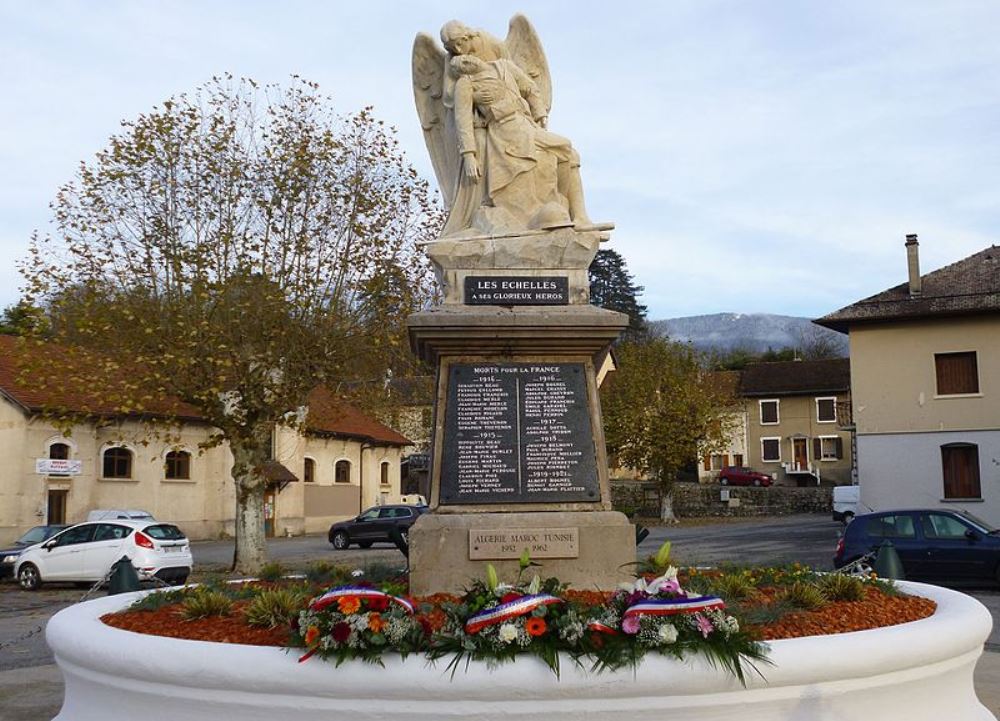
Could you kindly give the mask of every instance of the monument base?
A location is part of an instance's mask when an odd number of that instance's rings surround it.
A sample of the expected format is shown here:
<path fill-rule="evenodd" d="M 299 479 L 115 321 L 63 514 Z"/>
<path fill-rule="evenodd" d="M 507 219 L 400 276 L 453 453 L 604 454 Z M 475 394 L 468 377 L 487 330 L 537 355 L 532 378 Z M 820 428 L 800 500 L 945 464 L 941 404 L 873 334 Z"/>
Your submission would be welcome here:
<path fill-rule="evenodd" d="M 512 581 L 518 574 L 518 559 L 526 548 L 534 562 L 542 565 L 533 571 L 543 578 L 556 577 L 578 589 L 614 590 L 620 582 L 632 581 L 635 561 L 635 528 L 622 513 L 610 511 L 551 511 L 444 514 L 432 513 L 422 515 L 410 529 L 410 594 L 420 596 L 438 593 L 461 593 L 473 578 L 483 578 L 487 562 L 496 568 L 501 579 Z"/>

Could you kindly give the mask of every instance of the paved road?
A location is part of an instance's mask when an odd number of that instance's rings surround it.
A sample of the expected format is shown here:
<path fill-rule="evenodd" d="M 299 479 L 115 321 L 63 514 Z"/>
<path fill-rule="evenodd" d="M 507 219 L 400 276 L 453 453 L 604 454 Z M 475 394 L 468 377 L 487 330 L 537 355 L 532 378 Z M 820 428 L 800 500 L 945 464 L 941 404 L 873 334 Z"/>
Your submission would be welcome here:
<path fill-rule="evenodd" d="M 666 539 L 672 541 L 671 554 L 679 565 L 714 565 L 725 562 L 766 565 L 799 562 L 819 570 L 832 569 L 832 557 L 843 526 L 832 521 L 829 516 L 813 514 L 764 519 L 741 520 L 730 522 L 726 519 L 704 524 L 660 527 L 651 528 L 649 536 L 639 547 L 639 556 L 652 555 Z"/>

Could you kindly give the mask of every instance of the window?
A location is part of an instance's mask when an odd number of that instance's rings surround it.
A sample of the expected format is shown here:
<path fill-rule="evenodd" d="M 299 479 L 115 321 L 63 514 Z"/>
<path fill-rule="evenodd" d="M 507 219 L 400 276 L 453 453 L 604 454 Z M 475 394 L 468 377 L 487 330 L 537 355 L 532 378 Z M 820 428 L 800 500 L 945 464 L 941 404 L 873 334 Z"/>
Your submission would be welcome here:
<path fill-rule="evenodd" d="M 915 525 L 911 516 L 907 515 L 886 515 L 869 519 L 866 528 L 867 536 L 874 538 L 916 538 Z"/>
<path fill-rule="evenodd" d="M 55 544 L 57 546 L 63 546 L 72 545 L 89 542 L 92 538 L 96 527 L 95 525 L 79 525 L 71 528 L 59 535 Z"/>
<path fill-rule="evenodd" d="M 710 470 L 715 471 L 719 471 L 724 467 L 728 465 L 728 454 L 714 454 L 710 456 Z"/>
<path fill-rule="evenodd" d="M 335 465 L 335 483 L 350 483 L 351 467 L 350 462 L 346 460 L 338 460 Z"/>
<path fill-rule="evenodd" d="M 390 465 L 389 462 L 383 461 L 380 465 L 380 481 L 381 485 L 389 485 L 390 481 L 389 476 Z"/>
<path fill-rule="evenodd" d="M 818 423 L 831 423 L 836 422 L 836 407 L 837 397 L 823 397 L 821 398 L 816 398 L 817 420 Z"/>
<path fill-rule="evenodd" d="M 744 463 L 744 458 L 743 454 L 734 454 L 733 459 L 733 465 L 738 467 L 742 467 Z"/>
<path fill-rule="evenodd" d="M 132 453 L 127 448 L 121 447 L 114 447 L 106 450 L 103 455 L 103 478 L 118 478 L 127 479 L 132 477 Z"/>
<path fill-rule="evenodd" d="M 937 395 L 949 395 L 974 394 L 979 392 L 977 360 L 976 352 L 967 352 L 947 353 L 935 354 L 935 363 L 937 390 Z"/>
<path fill-rule="evenodd" d="M 167 453 L 165 460 L 165 478 L 175 480 L 185 480 L 190 479 L 190 468 L 191 454 L 185 451 L 172 451 Z"/>
<path fill-rule="evenodd" d="M 99 524 L 94 537 L 94 542 L 101 541 L 119 540 L 126 537 L 131 533 L 132 529 L 124 526 L 113 524 Z"/>
<path fill-rule="evenodd" d="M 760 421 L 762 425 L 767 425 L 778 424 L 780 419 L 779 410 L 779 400 L 763 400 L 759 401 L 760 413 Z"/>
<path fill-rule="evenodd" d="M 311 483 L 315 481 L 315 460 L 310 458 L 304 458 L 304 472 L 303 474 L 304 482 Z"/>
<path fill-rule="evenodd" d="M 842 439 L 837 436 L 824 436 L 812 439 L 814 445 L 813 452 L 814 458 L 825 461 L 838 460 L 843 458 L 843 446 Z"/>
<path fill-rule="evenodd" d="M 946 514 L 933 513 L 920 516 L 924 535 L 927 539 L 965 539 L 967 531 L 972 530 L 966 525 L 952 516 Z"/>
<path fill-rule="evenodd" d="M 944 490 L 944 498 L 949 499 L 976 499 L 981 498 L 978 446 L 971 444 L 949 444 L 941 447 Z"/>
<path fill-rule="evenodd" d="M 56 441 L 49 446 L 49 459 L 62 460 L 69 460 L 70 454 L 70 445 Z M 54 476 L 66 476 L 70 474 L 51 472 L 47 475 Z"/>
<path fill-rule="evenodd" d="M 767 462 L 780 462 L 781 458 L 780 447 L 780 438 L 761 438 L 761 453 L 762 461 Z"/>

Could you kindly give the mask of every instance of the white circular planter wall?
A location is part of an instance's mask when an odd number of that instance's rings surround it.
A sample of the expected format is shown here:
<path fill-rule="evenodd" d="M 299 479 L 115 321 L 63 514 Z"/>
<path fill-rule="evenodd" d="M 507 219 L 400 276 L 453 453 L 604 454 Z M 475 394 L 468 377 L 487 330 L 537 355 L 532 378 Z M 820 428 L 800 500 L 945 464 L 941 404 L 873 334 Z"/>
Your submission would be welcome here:
<path fill-rule="evenodd" d="M 937 613 L 925 620 L 876 630 L 772 642 L 770 657 L 774 666 L 760 666 L 766 680 L 754 677 L 745 690 L 736 680 L 699 658 L 681 662 L 650 654 L 636 671 L 590 674 L 565 658 L 559 680 L 538 660 L 526 659 L 492 669 L 482 663 L 460 668 L 452 678 L 441 661 L 434 667 L 421 658 L 386 657 L 385 668 L 354 662 L 337 667 L 316 658 L 299 665 L 296 654 L 281 649 L 180 640 L 132 633 L 104 625 L 98 617 L 129 605 L 137 594 L 108 597 L 69 607 L 51 618 L 46 636 L 65 678 L 65 703 L 56 721 L 373 721 L 526 720 L 565 721 L 627 720 L 632 721 L 871 721 L 983 721 L 995 718 L 975 697 L 972 673 L 991 627 L 991 615 L 977 600 L 951 590 L 921 584 L 903 583 L 905 590 L 937 601 Z"/>

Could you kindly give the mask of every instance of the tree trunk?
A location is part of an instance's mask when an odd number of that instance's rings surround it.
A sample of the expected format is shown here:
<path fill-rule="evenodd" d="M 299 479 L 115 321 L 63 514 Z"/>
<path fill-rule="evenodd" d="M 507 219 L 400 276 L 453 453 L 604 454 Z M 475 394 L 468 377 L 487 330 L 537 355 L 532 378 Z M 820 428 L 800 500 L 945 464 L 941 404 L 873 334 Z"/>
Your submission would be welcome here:
<path fill-rule="evenodd" d="M 673 510 L 672 485 L 661 489 L 660 520 L 665 523 L 670 524 L 677 524 L 679 521 Z"/>
<path fill-rule="evenodd" d="M 268 433 L 266 443 L 259 439 L 230 438 L 230 448 L 234 458 L 232 473 L 236 488 L 235 531 L 235 544 L 232 570 L 237 573 L 251 576 L 257 574 L 268 559 L 264 527 L 264 495 L 266 483 L 262 468 L 270 456 L 270 437 Z"/>

